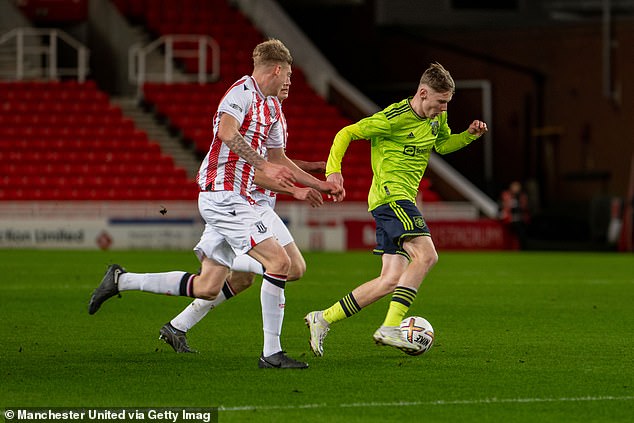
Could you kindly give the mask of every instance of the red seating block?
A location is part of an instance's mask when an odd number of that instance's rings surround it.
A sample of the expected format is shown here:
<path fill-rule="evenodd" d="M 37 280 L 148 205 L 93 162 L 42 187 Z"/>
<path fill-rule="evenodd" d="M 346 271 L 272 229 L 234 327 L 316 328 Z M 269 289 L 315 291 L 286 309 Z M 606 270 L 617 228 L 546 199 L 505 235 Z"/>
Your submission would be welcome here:
<path fill-rule="evenodd" d="M 135 128 L 133 121 L 123 116 L 120 108 L 111 105 L 106 94 L 98 90 L 94 82 L 25 82 L 0 82 L 0 165 L 4 171 L 0 178 L 0 201 L 44 200 L 90 200 L 193 199 L 192 190 L 182 189 L 187 195 L 180 193 L 177 188 L 191 186 L 183 169 L 176 168 L 172 158 L 162 155 L 159 145 L 149 140 L 145 133 Z"/>

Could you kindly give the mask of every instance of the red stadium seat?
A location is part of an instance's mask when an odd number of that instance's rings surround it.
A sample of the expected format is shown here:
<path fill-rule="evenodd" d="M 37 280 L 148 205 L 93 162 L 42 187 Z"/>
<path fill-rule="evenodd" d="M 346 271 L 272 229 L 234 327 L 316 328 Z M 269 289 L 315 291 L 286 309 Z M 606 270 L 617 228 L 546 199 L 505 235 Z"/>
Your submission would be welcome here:
<path fill-rule="evenodd" d="M 0 178 L 0 201 L 44 200 L 137 200 L 151 196 L 164 198 L 163 188 L 187 184 L 186 171 L 175 167 L 172 157 L 163 156 L 159 145 L 149 140 L 146 133 L 135 128 L 133 121 L 123 116 L 120 108 L 110 104 L 107 95 L 98 90 L 94 82 L 0 82 L 0 165 L 4 171 Z M 128 189 L 133 183 L 138 186 Z M 156 186 L 153 191 L 147 186 Z"/>

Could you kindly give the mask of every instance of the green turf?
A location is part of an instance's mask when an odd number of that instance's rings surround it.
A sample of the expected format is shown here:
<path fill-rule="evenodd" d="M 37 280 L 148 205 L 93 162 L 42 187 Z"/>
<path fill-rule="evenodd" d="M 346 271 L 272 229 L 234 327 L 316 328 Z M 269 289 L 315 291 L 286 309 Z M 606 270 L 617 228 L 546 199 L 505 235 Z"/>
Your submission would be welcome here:
<path fill-rule="evenodd" d="M 257 369 L 262 339 L 258 288 L 250 290 L 215 310 L 189 334 L 190 344 L 201 351 L 196 355 L 177 355 L 158 339 L 158 329 L 190 301 L 186 299 L 129 292 L 108 301 L 94 317 L 86 314 L 87 301 L 109 263 L 119 262 L 132 271 L 196 270 L 198 264 L 191 252 L 135 251 L 32 251 L 0 250 L 0 407 L 83 407 L 220 406 L 220 422 L 382 422 L 386 421 L 481 422 L 628 422 L 634 419 L 634 255 L 578 253 L 444 253 L 424 283 L 410 314 L 422 315 L 434 325 L 437 344 L 421 357 L 409 357 L 395 349 L 374 346 L 371 335 L 386 314 L 387 298 L 333 327 L 325 342 L 325 356 L 317 359 L 309 353 L 306 330 L 302 318 L 306 312 L 329 306 L 362 282 L 378 275 L 380 260 L 368 253 L 306 253 L 308 271 L 302 281 L 288 285 L 283 344 L 291 356 L 309 361 L 310 368 L 301 372 Z"/>

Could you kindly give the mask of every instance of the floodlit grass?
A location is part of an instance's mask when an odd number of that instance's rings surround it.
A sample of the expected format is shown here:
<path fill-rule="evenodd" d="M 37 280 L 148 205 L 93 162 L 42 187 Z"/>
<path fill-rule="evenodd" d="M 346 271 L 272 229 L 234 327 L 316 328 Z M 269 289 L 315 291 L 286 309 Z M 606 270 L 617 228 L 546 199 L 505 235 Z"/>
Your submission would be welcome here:
<path fill-rule="evenodd" d="M 199 267 L 191 251 L 34 251 L 0 250 L 0 407 L 220 407 L 219 422 L 368 422 L 372 421 L 505 422 L 630 422 L 634 415 L 634 255 L 579 253 L 445 253 L 427 278 L 409 314 L 425 316 L 436 329 L 436 345 L 426 354 L 412 358 L 395 349 L 374 346 L 371 333 L 381 324 L 388 305 L 387 298 L 334 326 L 325 341 L 325 357 L 314 358 L 308 349 L 308 334 L 302 318 L 310 310 L 325 308 L 379 272 L 380 259 L 368 253 L 305 253 L 309 269 L 302 281 L 288 284 L 283 346 L 292 357 L 308 360 L 310 368 L 304 371 L 257 369 L 262 340 L 258 285 L 214 310 L 189 335 L 189 341 L 201 354 L 178 355 L 158 339 L 158 329 L 189 303 L 188 299 L 132 292 L 110 299 L 94 317 L 87 314 L 87 301 L 109 263 L 117 262 L 136 272 L 195 270 Z"/>

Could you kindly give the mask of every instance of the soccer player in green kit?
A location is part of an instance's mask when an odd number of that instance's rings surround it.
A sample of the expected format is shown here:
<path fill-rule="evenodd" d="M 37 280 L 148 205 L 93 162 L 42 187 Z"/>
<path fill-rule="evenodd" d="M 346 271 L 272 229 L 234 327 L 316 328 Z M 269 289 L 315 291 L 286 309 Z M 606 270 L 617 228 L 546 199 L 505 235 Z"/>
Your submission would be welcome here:
<path fill-rule="evenodd" d="M 389 345 L 405 351 L 416 352 L 421 348 L 402 337 L 399 325 L 416 297 L 419 286 L 438 258 L 429 230 L 415 203 L 415 198 L 432 150 L 442 154 L 451 153 L 464 147 L 487 132 L 487 124 L 475 119 L 463 133 L 452 134 L 447 122 L 447 106 L 455 91 L 455 84 L 449 72 L 441 64 L 433 63 L 422 75 L 416 94 L 342 129 L 335 137 L 326 166 L 327 180 L 343 187 L 342 160 L 351 141 L 362 139 L 370 140 L 373 178 L 368 197 L 369 210 L 376 221 L 376 246 L 374 253 L 382 256 L 382 270 L 378 277 L 359 286 L 327 309 L 308 313 L 305 319 L 310 331 L 310 346 L 316 356 L 323 356 L 323 342 L 332 324 L 358 313 L 361 309 L 392 293 L 392 298 L 384 322 L 372 336 L 378 345 Z M 345 196 L 345 189 L 335 199 L 341 202 Z"/>

